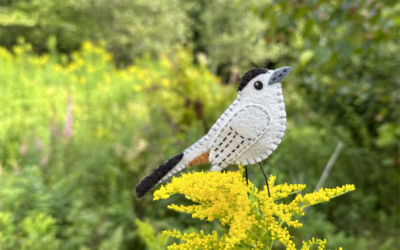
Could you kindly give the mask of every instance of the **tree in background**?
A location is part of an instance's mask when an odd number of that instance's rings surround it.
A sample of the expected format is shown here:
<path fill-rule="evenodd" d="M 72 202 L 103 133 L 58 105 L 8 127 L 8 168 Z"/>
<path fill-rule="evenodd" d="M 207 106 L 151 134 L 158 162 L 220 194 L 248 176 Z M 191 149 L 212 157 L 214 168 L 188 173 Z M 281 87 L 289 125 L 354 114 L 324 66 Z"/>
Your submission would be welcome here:
<path fill-rule="evenodd" d="M 156 56 L 160 53 L 170 52 L 174 44 L 187 42 L 191 36 L 189 29 L 190 20 L 187 15 L 187 4 L 179 0 L 167 1 L 156 0 L 152 1 L 139 0 L 133 1 L 126 0 L 114 1 L 97 1 L 93 0 L 77 1 L 64 1 L 60 0 L 50 1 L 46 0 L 24 1 L 11 1 L 5 0 L 0 3 L 1 8 L 0 23 L 2 27 L 0 31 L 1 44 L 10 48 L 17 43 L 17 38 L 21 36 L 34 46 L 35 50 L 40 53 L 46 51 L 46 41 L 51 37 L 55 36 L 57 40 L 57 48 L 60 52 L 69 53 L 79 48 L 85 40 L 99 41 L 104 40 L 109 51 L 113 53 L 115 60 L 119 63 L 126 64 L 139 55 L 150 53 Z"/>
<path fill-rule="evenodd" d="M 265 44 L 262 38 L 267 28 L 267 24 L 258 13 L 252 10 L 262 7 L 261 1 L 238 1 L 219 0 L 215 1 L 197 1 L 191 11 L 194 25 L 194 34 L 193 39 L 195 46 L 195 50 L 205 54 L 209 60 L 210 69 L 215 74 L 219 74 L 225 76 L 224 82 L 232 83 L 237 81 L 239 76 L 238 74 L 245 69 L 255 65 L 260 65 L 264 63 L 270 53 L 265 48 Z"/>

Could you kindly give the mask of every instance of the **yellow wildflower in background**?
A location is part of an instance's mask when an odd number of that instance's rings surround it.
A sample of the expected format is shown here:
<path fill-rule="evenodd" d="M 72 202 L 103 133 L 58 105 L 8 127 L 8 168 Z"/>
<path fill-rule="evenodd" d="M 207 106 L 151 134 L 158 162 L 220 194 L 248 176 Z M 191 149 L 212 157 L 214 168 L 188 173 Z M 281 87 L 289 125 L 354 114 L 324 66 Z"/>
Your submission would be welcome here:
<path fill-rule="evenodd" d="M 217 219 L 224 226 L 229 226 L 229 232 L 220 237 L 217 232 L 207 235 L 202 231 L 198 233 L 183 234 L 175 230 L 162 232 L 166 235 L 181 239 L 181 244 L 173 244 L 167 249 L 241 249 L 245 248 L 258 249 L 271 249 L 274 241 L 279 241 L 288 249 L 296 249 L 295 245 L 292 240 L 287 227 L 299 228 L 303 225 L 292 217 L 304 214 L 302 208 L 322 202 L 326 202 L 335 197 L 356 189 L 353 184 L 331 189 L 321 189 L 317 192 L 304 195 L 297 195 L 288 205 L 278 201 L 302 190 L 307 186 L 294 184 L 284 184 L 274 185 L 275 175 L 269 178 L 271 197 L 269 197 L 266 189 L 258 191 L 250 181 L 248 187 L 243 177 L 243 168 L 238 171 L 222 173 L 218 172 L 196 172 L 185 174 L 178 178 L 173 178 L 172 182 L 154 192 L 154 200 L 169 198 L 173 194 L 180 193 L 197 204 L 187 206 L 171 204 L 168 208 L 181 212 L 192 214 L 193 218 L 210 221 Z M 320 249 L 325 249 L 326 240 L 314 240 L 304 243 L 302 249 L 307 249 L 314 244 L 318 244 Z"/>

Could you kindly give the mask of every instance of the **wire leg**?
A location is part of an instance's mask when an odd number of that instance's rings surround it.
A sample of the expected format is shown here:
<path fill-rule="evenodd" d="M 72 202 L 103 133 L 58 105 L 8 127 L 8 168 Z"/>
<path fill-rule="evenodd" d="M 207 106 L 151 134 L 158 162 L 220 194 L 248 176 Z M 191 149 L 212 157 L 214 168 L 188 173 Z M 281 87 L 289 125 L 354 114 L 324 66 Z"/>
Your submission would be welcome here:
<path fill-rule="evenodd" d="M 265 178 L 268 191 L 268 195 L 270 198 L 270 192 L 268 182 L 268 180 L 262 166 L 260 162 L 259 161 L 259 165 L 263 173 L 264 177 Z"/>
<path fill-rule="evenodd" d="M 248 187 L 248 178 L 247 165 L 243 168 L 245 168 L 246 182 L 246 183 Z"/>

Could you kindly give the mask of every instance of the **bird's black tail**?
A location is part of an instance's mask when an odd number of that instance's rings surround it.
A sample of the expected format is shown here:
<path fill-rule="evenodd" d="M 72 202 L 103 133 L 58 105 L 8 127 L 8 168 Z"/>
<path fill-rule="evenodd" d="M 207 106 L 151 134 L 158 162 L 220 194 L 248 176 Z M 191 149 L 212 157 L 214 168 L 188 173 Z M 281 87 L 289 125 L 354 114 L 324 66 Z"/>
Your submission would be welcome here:
<path fill-rule="evenodd" d="M 184 155 L 184 153 L 182 152 L 161 165 L 152 173 L 146 177 L 137 185 L 135 189 L 137 198 L 141 198 L 149 191 L 167 174 L 181 161 Z"/>

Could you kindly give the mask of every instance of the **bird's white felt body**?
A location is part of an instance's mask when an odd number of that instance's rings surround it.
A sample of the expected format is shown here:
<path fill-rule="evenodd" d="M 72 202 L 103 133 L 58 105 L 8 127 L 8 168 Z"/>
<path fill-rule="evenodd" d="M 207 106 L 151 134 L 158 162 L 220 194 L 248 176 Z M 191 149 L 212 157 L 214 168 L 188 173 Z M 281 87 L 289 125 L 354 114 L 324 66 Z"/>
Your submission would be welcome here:
<path fill-rule="evenodd" d="M 208 160 L 211 164 L 211 171 L 221 171 L 230 164 L 240 164 L 244 165 L 257 163 L 267 158 L 275 150 L 282 140 L 286 127 L 286 115 L 281 82 L 269 83 L 276 75 L 274 70 L 269 70 L 268 72 L 258 75 L 249 81 L 247 85 L 239 92 L 237 98 L 219 118 L 206 135 L 184 151 L 182 160 L 160 180 L 160 182 L 181 170 L 188 167 L 189 163 L 204 153 L 209 152 Z M 256 81 L 263 82 L 263 87 L 259 90 L 253 86 Z"/>

